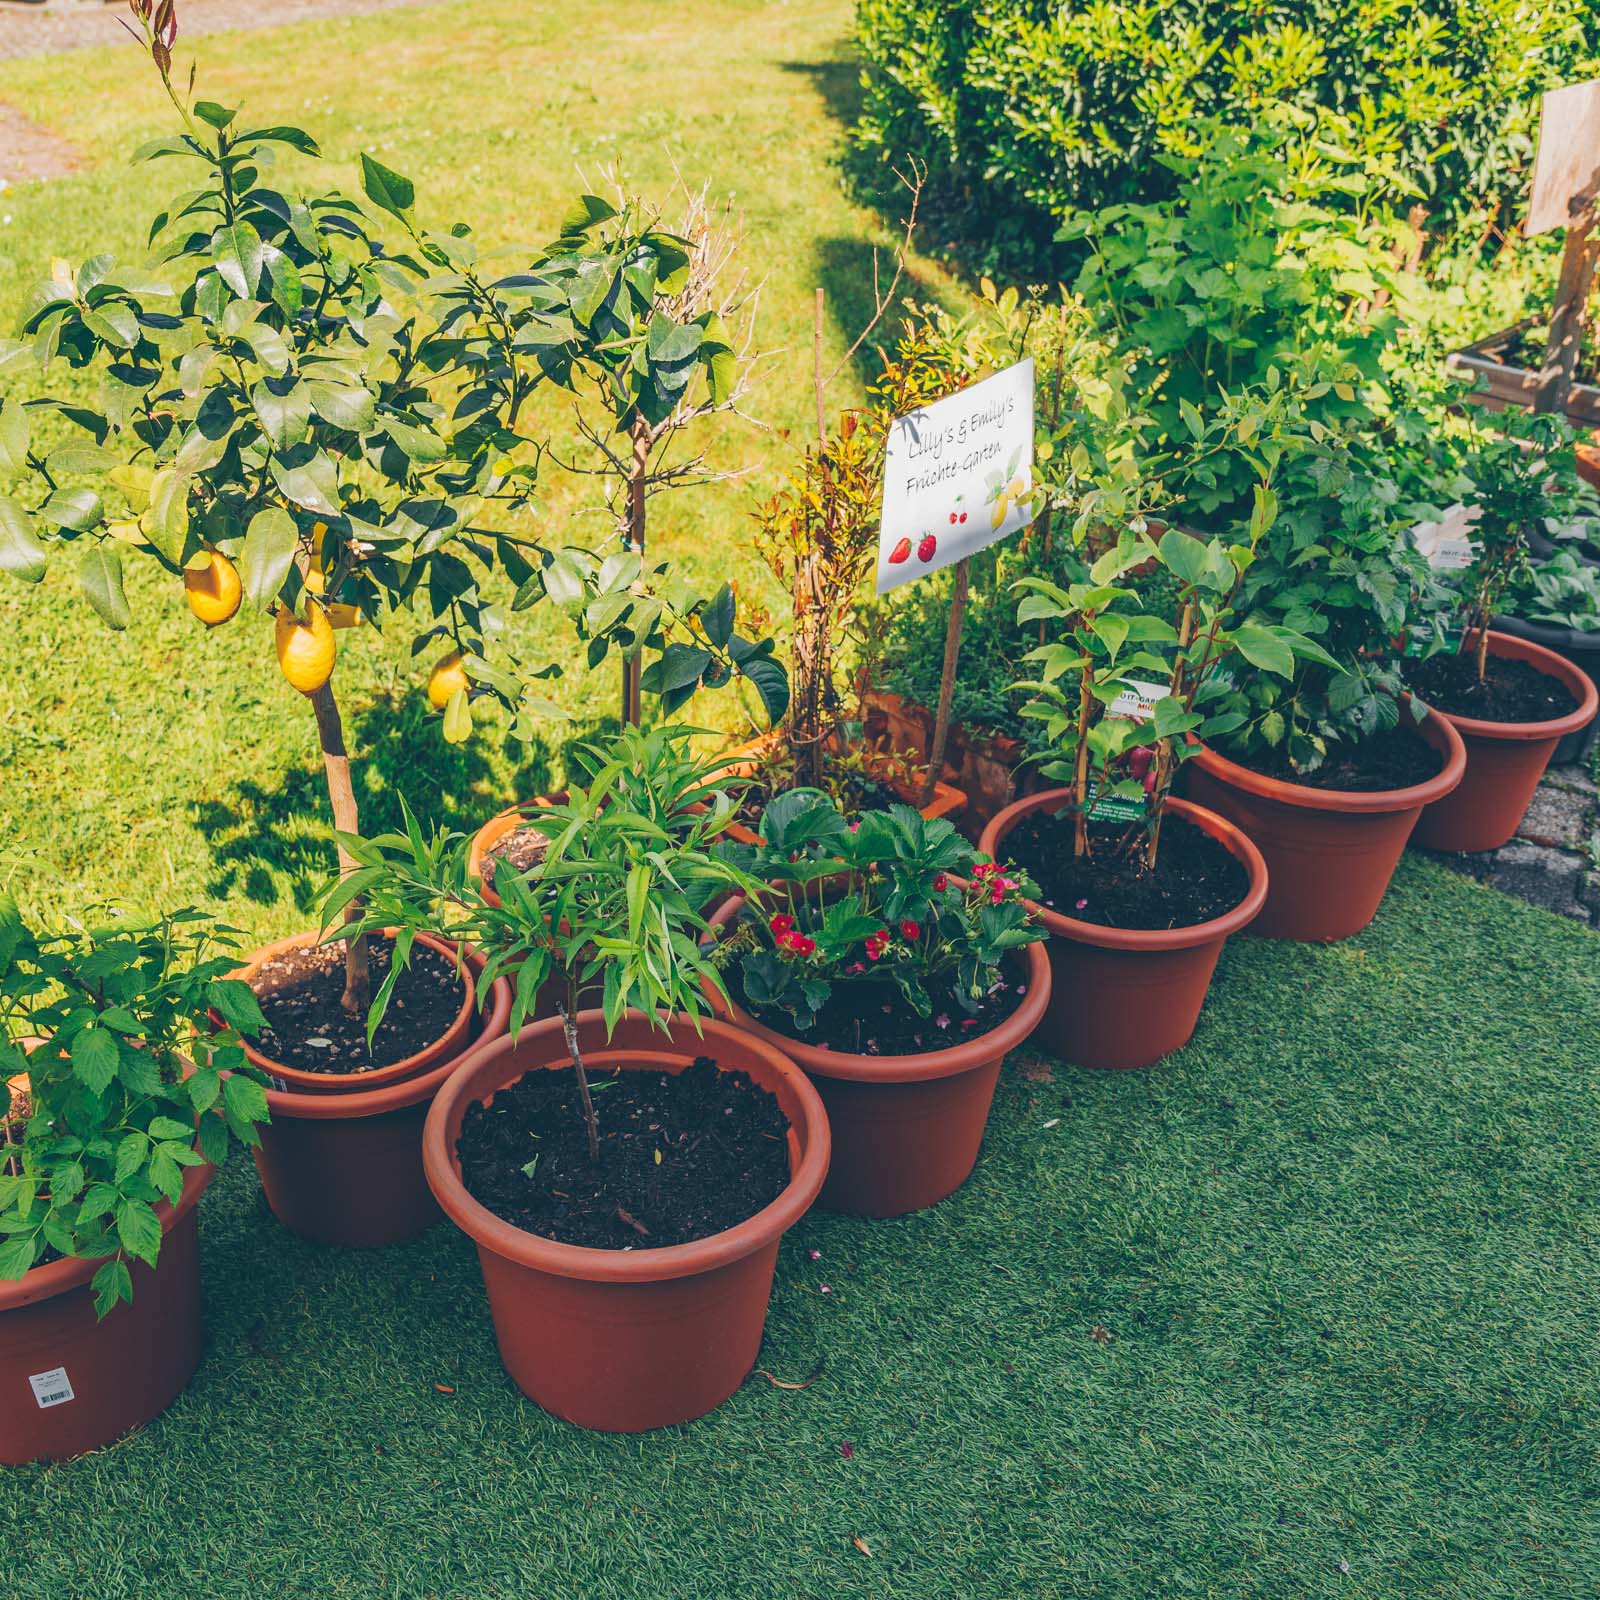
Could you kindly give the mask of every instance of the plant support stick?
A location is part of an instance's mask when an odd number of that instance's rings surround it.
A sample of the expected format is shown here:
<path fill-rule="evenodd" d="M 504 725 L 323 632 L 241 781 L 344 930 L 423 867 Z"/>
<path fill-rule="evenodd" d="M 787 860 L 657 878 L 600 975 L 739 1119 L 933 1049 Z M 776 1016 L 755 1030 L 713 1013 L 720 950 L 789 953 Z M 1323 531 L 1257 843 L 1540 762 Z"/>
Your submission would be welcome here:
<path fill-rule="evenodd" d="M 1534 393 L 1532 410 L 1564 416 L 1586 325 L 1600 242 L 1591 236 L 1595 217 L 1594 200 L 1573 200 L 1574 212 L 1567 226 L 1561 269 L 1553 303 L 1544 363 Z"/>
<path fill-rule="evenodd" d="M 946 637 L 939 695 L 922 801 L 925 806 L 933 797 L 943 767 L 949 731 L 951 705 L 961 641 L 961 634 L 969 587 L 969 558 L 963 558 L 956 566 Z"/>

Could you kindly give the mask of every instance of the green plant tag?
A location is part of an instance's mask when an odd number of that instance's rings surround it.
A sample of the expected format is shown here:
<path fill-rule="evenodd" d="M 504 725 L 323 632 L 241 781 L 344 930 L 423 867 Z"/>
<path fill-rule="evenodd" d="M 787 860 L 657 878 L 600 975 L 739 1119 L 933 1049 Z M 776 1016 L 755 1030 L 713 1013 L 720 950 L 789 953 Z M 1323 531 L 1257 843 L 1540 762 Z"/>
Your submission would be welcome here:
<path fill-rule="evenodd" d="M 1142 794 L 1135 797 L 1118 796 L 1113 793 L 1103 793 L 1103 785 L 1096 785 L 1089 792 L 1086 809 L 1090 822 L 1128 823 L 1144 821 L 1148 812 L 1148 798 Z"/>

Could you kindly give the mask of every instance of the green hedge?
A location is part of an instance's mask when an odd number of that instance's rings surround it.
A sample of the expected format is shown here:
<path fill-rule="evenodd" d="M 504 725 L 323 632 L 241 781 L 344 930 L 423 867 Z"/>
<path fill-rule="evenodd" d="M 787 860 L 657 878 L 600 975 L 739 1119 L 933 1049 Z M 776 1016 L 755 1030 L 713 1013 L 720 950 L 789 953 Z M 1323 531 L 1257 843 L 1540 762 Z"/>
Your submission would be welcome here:
<path fill-rule="evenodd" d="M 1517 206 L 1527 186 L 1539 91 L 1593 73 L 1600 36 L 1600 6 L 1589 0 L 1042 0 L 857 0 L 857 36 L 865 60 L 863 105 L 854 140 L 859 169 L 872 188 L 911 155 L 928 163 L 933 237 L 1010 274 L 1058 270 L 1046 219 L 1073 207 L 1158 198 L 1167 173 L 1150 158 L 1161 150 L 1185 150 L 1190 128 L 1207 114 L 1252 119 L 1271 99 L 1327 107 L 1352 120 L 1364 154 L 1391 160 L 1423 192 L 1433 228 L 1444 231 L 1469 211 Z"/>

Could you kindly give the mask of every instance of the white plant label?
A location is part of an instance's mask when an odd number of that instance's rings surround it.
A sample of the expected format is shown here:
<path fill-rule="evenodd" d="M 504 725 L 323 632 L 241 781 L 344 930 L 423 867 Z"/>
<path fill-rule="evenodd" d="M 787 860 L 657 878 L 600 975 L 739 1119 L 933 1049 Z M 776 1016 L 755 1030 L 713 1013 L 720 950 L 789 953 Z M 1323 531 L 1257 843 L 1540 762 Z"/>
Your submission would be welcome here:
<path fill-rule="evenodd" d="M 1125 688 L 1118 693 L 1108 708 L 1107 716 L 1115 718 L 1128 718 L 1141 723 L 1149 721 L 1154 714 L 1155 702 L 1170 696 L 1170 686 L 1129 679 Z"/>
<path fill-rule="evenodd" d="M 1476 547 L 1469 535 L 1480 514 L 1480 507 L 1469 508 L 1458 501 L 1447 509 L 1440 521 L 1419 523 L 1412 530 L 1411 535 L 1415 546 L 1435 570 L 1463 570 L 1471 565 L 1476 555 Z"/>
<path fill-rule="evenodd" d="M 878 594 L 955 563 L 1017 532 L 1033 519 L 1034 364 L 1031 357 L 892 423 L 888 434 L 877 572 Z"/>
<path fill-rule="evenodd" d="M 77 1398 L 65 1368 L 59 1366 L 46 1372 L 30 1375 L 29 1381 L 40 1409 L 45 1409 L 72 1401 Z"/>

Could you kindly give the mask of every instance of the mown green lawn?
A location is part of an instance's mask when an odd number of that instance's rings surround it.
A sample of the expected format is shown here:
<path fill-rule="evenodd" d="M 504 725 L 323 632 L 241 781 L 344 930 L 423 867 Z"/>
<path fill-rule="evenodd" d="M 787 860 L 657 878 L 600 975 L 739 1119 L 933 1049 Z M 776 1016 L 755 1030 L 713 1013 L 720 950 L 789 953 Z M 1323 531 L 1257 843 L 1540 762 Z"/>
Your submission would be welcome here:
<path fill-rule="evenodd" d="M 934 1211 L 888 1223 L 810 1216 L 784 1243 L 762 1366 L 784 1381 L 822 1375 L 799 1393 L 756 1377 L 710 1418 L 643 1437 L 594 1436 L 554 1420 L 517 1394 L 499 1366 L 472 1244 L 446 1224 L 412 1245 L 359 1254 L 300 1243 L 267 1215 L 248 1161 L 226 1170 L 201 1208 L 210 1345 L 195 1384 L 165 1417 L 118 1446 L 75 1462 L 8 1473 L 0 1513 L 8 1600 L 147 1600 L 158 1595 L 247 1600 L 791 1600 L 1578 1600 L 1600 1587 L 1599 1135 L 1592 1083 L 1600 975 L 1595 935 L 1411 860 L 1370 931 L 1327 950 L 1239 941 L 1227 952 L 1203 1028 L 1183 1054 L 1145 1074 L 1007 1067 L 976 1176 Z"/>
<path fill-rule="evenodd" d="M 974 1180 L 934 1212 L 885 1224 L 811 1216 L 784 1245 L 763 1366 L 804 1391 L 753 1379 L 712 1418 L 642 1438 L 596 1437 L 554 1421 L 518 1395 L 499 1368 L 471 1245 L 445 1225 L 410 1247 L 346 1254 L 300 1243 L 266 1214 L 248 1161 L 225 1172 L 202 1207 L 209 1347 L 195 1384 L 163 1420 L 80 1462 L 10 1472 L 0 1504 L 6 1600 L 260 1600 L 1066 1600 L 1570 1600 L 1599 1591 L 1600 1129 L 1593 1096 L 1600 968 L 1596 935 L 1411 860 L 1372 930 L 1331 950 L 1236 942 L 1194 1045 L 1157 1071 L 1119 1076 L 1012 1061 Z M 805 426 L 811 288 L 820 281 L 852 324 L 876 223 L 842 199 L 828 160 L 850 85 L 844 0 L 709 0 L 640 12 L 467 0 L 453 5 L 197 42 L 205 92 L 315 127 L 345 183 L 362 146 L 416 179 L 430 217 L 471 216 L 492 238 L 543 237 L 577 176 L 620 156 L 641 185 L 706 176 L 744 207 L 773 366 L 756 408 L 779 428 Z M 236 623 L 207 637 L 146 567 L 133 630 L 109 635 L 53 574 L 42 593 L 0 585 L 3 878 L 30 910 L 80 909 L 90 899 L 209 903 L 256 936 L 297 928 L 330 863 L 310 718 L 273 666 L 265 623 Z M 151 179 L 119 162 L 165 119 L 130 49 L 6 66 L 0 96 L 80 143 L 96 164 L 79 178 L 10 195 L 0 242 L 0 324 L 50 255 L 136 247 Z M 397 786 L 435 813 L 470 823 L 541 778 L 564 728 L 519 771 L 492 740 L 450 752 L 424 713 L 404 644 L 347 635 L 337 681 L 364 750 L 369 815 L 382 816 Z M 687 496 L 662 514 L 667 543 L 700 573 L 760 582 L 747 542 L 747 504 L 783 461 L 777 439 L 732 430 L 715 447 L 752 478 Z M 559 691 L 581 722 L 611 708 L 614 684 L 573 673 Z M 552 485 L 550 518 L 584 516 L 582 490 Z"/>

